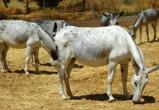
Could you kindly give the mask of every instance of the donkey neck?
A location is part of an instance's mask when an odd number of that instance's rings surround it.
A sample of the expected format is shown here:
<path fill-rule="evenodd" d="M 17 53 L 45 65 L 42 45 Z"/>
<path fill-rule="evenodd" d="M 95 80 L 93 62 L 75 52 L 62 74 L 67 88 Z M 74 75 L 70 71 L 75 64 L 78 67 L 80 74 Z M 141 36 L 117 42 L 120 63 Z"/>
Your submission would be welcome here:
<path fill-rule="evenodd" d="M 56 60 L 57 59 L 56 50 L 57 49 L 55 44 L 52 38 L 45 32 L 40 28 L 39 29 L 39 34 L 41 41 L 41 43 L 43 47 L 52 57 L 52 58 Z"/>

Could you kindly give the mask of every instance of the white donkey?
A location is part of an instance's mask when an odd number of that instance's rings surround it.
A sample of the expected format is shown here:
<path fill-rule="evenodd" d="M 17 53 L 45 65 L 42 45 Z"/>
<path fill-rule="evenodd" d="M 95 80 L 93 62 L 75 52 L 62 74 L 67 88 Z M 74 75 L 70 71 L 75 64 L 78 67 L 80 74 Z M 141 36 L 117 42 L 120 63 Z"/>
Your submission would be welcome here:
<path fill-rule="evenodd" d="M 139 27 L 140 29 L 140 41 L 141 43 L 142 31 L 142 26 L 145 26 L 146 27 L 147 41 L 149 41 L 149 34 L 148 25 L 151 24 L 154 31 L 154 36 L 153 40 L 156 40 L 156 35 L 157 25 L 157 21 L 159 17 L 159 10 L 154 8 L 149 8 L 151 9 L 147 9 L 140 12 L 138 16 L 131 29 L 131 32 L 130 32 L 132 36 L 134 36 L 135 39 L 136 37 L 136 32 Z"/>
<path fill-rule="evenodd" d="M 148 73 L 157 70 L 155 69 L 159 69 L 159 65 L 155 66 L 151 68 L 147 68 L 144 66 L 144 62 L 142 53 L 133 40 L 127 31 L 122 28 L 118 26 L 99 27 L 97 28 L 90 28 L 84 27 L 86 28 L 80 28 L 71 26 L 67 26 L 69 27 L 64 28 L 58 32 L 57 33 L 55 37 L 55 44 L 57 45 L 58 49 L 58 59 L 53 62 L 57 69 L 58 69 L 60 82 L 60 95 L 61 93 L 63 99 L 66 99 L 70 97 L 73 97 L 70 87 L 69 82 L 69 78 L 72 67 L 76 60 L 80 61 L 80 62 L 89 66 L 93 66 L 95 67 L 109 64 L 108 77 L 108 89 L 107 94 L 109 98 L 109 101 L 113 101 L 115 99 L 112 95 L 112 85 L 116 68 L 117 64 L 120 64 L 121 68 L 122 81 L 123 87 L 123 94 L 127 96 L 128 96 L 127 86 L 126 86 L 128 71 L 128 64 L 131 59 L 132 59 L 134 65 L 135 73 L 133 78 L 132 79 L 132 83 L 134 90 L 133 102 L 138 103 L 136 102 L 140 102 L 140 100 L 141 94 L 144 88 L 148 81 Z M 66 91 L 65 93 L 64 84 L 66 87 Z"/>
<path fill-rule="evenodd" d="M 9 70 L 6 62 L 6 58 L 7 52 L 9 47 L 18 48 L 26 48 L 26 53 L 25 66 L 24 70 L 26 74 L 29 74 L 28 69 L 28 64 L 30 55 L 33 50 L 35 53 L 35 65 L 36 71 L 39 71 L 37 63 L 38 59 L 38 51 L 37 51 L 41 46 L 51 55 L 53 59 L 57 59 L 56 51 L 56 47 L 53 41 L 47 33 L 42 30 L 39 26 L 34 23 L 32 23 L 20 20 L 1 20 L 0 23 L 0 60 L 2 64 L 2 71 L 4 72 Z"/>

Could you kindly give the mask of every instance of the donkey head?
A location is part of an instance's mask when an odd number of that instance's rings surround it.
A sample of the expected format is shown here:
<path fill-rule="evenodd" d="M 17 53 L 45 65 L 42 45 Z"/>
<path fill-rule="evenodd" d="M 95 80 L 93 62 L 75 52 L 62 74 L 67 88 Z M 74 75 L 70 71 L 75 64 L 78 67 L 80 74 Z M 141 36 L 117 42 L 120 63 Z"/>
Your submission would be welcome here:
<path fill-rule="evenodd" d="M 129 32 L 129 34 L 133 37 L 131 38 L 136 39 L 136 34 L 137 28 L 133 27 L 132 27 Z"/>
<path fill-rule="evenodd" d="M 118 17 L 122 16 L 123 12 L 122 12 L 117 15 L 116 16 L 111 13 L 102 13 L 101 24 L 103 26 L 116 25 L 118 24 Z"/>
<path fill-rule="evenodd" d="M 148 77 L 149 73 L 150 73 L 158 69 L 159 69 L 159 65 L 157 65 L 155 66 L 150 68 L 146 68 L 146 66 L 142 71 L 138 72 L 140 74 L 134 74 L 134 75 L 132 79 L 132 85 L 134 93 L 133 97 L 132 101 L 133 99 L 133 103 L 137 104 L 135 103 L 140 103 L 142 91 L 143 91 L 145 87 L 149 80 Z"/>
<path fill-rule="evenodd" d="M 61 30 L 60 29 L 65 27 L 69 25 L 67 24 L 69 23 L 62 21 L 59 23 L 55 22 L 53 26 L 53 31 L 52 29 L 53 34 L 50 36 L 53 37 L 56 35 L 57 31 Z"/>

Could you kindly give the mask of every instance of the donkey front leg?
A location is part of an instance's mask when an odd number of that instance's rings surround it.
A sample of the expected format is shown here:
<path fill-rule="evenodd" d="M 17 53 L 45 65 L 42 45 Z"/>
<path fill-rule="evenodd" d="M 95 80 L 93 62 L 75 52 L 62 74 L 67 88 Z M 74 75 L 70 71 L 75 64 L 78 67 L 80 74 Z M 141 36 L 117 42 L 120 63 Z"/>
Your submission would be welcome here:
<path fill-rule="evenodd" d="M 129 99 L 129 96 L 127 88 L 127 84 L 125 83 L 127 83 L 128 71 L 128 63 L 124 64 L 119 65 L 122 67 L 120 67 L 121 71 L 121 76 L 123 88 L 123 95 L 125 95 L 127 99 L 128 97 Z"/>
<path fill-rule="evenodd" d="M 59 69 L 58 67 L 59 71 L 59 80 L 60 84 L 59 82 L 60 90 L 60 94 L 64 100 L 69 99 L 71 99 L 66 95 L 64 87 L 65 86 L 64 83 L 66 84 L 66 90 L 68 91 L 66 92 L 71 92 L 69 91 L 67 90 L 68 88 L 67 89 L 69 82 L 68 84 L 68 79 L 66 77 L 66 73 L 65 66 L 64 65 L 60 65 Z M 72 94 L 73 93 L 71 93 L 71 94 Z"/>
<path fill-rule="evenodd" d="M 142 40 L 142 25 L 140 28 L 140 44 Z"/>
<path fill-rule="evenodd" d="M 66 91 L 69 97 L 70 95 L 70 98 L 74 98 L 73 97 L 70 86 L 69 81 L 71 71 L 76 60 L 74 58 L 72 59 L 71 59 L 70 63 L 68 65 L 66 72 L 66 78 L 65 83 L 66 87 Z"/>
<path fill-rule="evenodd" d="M 25 74 L 29 74 L 28 69 L 29 61 L 32 50 L 32 46 L 31 45 L 27 45 L 26 52 L 25 65 L 24 69 L 25 73 Z"/>
<path fill-rule="evenodd" d="M 157 26 L 157 22 L 153 22 L 155 23 L 152 23 L 152 27 L 154 31 L 154 36 L 153 41 L 157 40 L 156 39 L 156 34 Z"/>
<path fill-rule="evenodd" d="M 146 29 L 147 38 L 147 42 L 149 42 L 149 35 L 148 24 L 145 25 Z"/>
<path fill-rule="evenodd" d="M 34 52 L 34 54 L 35 66 L 36 73 L 39 73 L 39 63 L 40 65 L 38 56 L 39 50 L 39 48 L 37 48 L 33 50 Z"/>
<path fill-rule="evenodd" d="M 117 64 L 116 62 L 110 61 L 109 62 L 109 66 L 108 79 L 107 77 L 108 82 L 108 86 L 107 90 L 108 88 L 107 93 L 109 99 L 109 103 L 110 102 L 115 100 L 113 96 L 112 95 L 112 85 L 113 81 L 116 68 Z"/>

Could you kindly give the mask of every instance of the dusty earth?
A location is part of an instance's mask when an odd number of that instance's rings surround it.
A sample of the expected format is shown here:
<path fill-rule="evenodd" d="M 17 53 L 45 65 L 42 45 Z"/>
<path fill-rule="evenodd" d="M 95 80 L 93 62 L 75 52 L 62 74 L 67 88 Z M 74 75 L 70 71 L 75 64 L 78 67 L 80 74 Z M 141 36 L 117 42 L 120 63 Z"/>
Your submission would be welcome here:
<path fill-rule="evenodd" d="M 40 74 L 36 74 L 34 70 L 34 66 L 30 65 L 30 75 L 25 75 L 23 70 L 24 64 L 24 54 L 25 50 L 21 49 L 20 50 L 14 49 L 10 49 L 8 53 L 7 61 L 10 69 L 11 69 L 11 73 L 0 73 L 0 110 L 117 110 L 115 109 L 122 110 L 159 110 L 159 71 L 153 72 L 149 78 L 150 80 L 143 93 L 143 97 L 145 100 L 143 104 L 139 104 L 135 105 L 132 103 L 131 99 L 125 99 L 122 94 L 122 88 L 119 67 L 118 67 L 113 85 L 113 93 L 116 99 L 117 100 L 109 104 L 106 92 L 107 88 L 106 83 L 108 66 L 105 66 L 96 68 L 88 67 L 79 63 L 76 64 L 71 74 L 70 82 L 73 93 L 75 95 L 75 99 L 69 100 L 62 100 L 59 94 L 58 81 L 58 76 L 57 72 L 53 66 L 52 68 L 49 64 L 50 59 L 47 53 L 42 49 L 40 51 L 40 60 L 42 64 L 40 67 Z M 145 65 L 149 67 L 159 63 L 159 41 L 154 42 L 146 43 L 145 30 L 143 30 L 143 42 L 140 46 L 143 52 L 145 60 Z M 133 71 L 131 63 L 130 64 L 128 80 L 128 89 L 131 96 L 132 96 L 131 80 Z M 152 40 L 153 33 L 151 29 L 150 35 Z M 159 28 L 157 35 L 159 39 Z M 125 18 L 129 21 L 130 19 Z M 137 42 L 139 41 L 137 38 Z"/>

